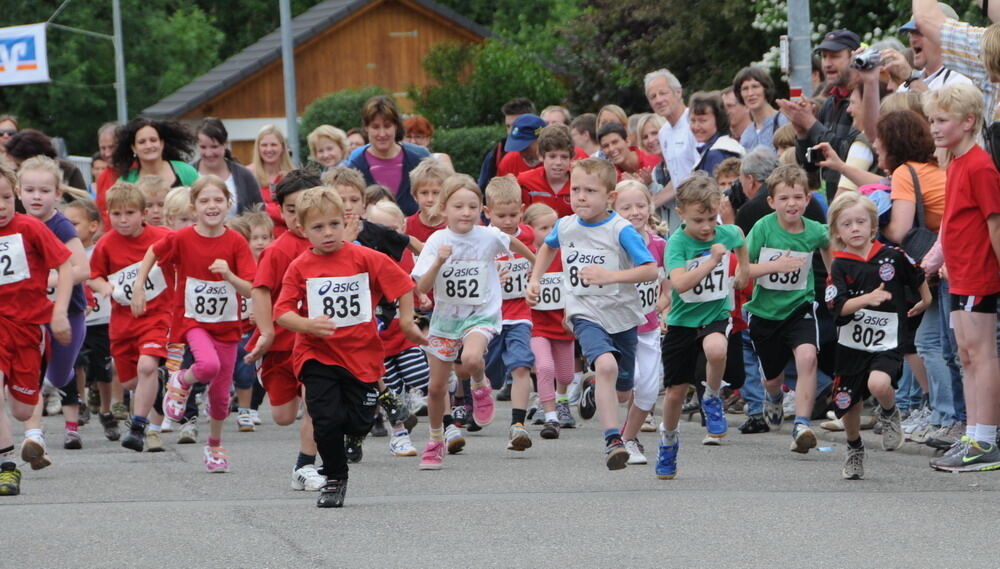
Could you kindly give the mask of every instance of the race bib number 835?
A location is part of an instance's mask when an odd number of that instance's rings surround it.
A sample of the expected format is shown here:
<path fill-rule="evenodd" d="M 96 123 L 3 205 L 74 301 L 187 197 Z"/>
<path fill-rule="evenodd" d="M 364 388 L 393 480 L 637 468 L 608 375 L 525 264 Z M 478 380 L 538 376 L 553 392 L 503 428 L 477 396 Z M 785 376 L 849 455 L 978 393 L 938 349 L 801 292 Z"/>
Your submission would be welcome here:
<path fill-rule="evenodd" d="M 372 320 L 372 303 L 368 273 L 344 277 L 329 277 L 309 278 L 306 282 L 308 317 L 314 319 L 325 315 L 339 327 L 355 326 Z"/>

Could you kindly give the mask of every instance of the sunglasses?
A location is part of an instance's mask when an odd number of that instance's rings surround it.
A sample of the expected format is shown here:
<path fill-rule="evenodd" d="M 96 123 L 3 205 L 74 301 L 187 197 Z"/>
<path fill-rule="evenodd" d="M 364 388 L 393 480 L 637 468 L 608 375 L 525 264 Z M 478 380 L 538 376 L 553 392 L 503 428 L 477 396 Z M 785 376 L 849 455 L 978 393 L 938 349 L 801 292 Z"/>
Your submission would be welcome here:
<path fill-rule="evenodd" d="M 16 135 L 18 131 L 17 130 L 9 129 L 0 129 L 0 136 L 11 136 Z"/>

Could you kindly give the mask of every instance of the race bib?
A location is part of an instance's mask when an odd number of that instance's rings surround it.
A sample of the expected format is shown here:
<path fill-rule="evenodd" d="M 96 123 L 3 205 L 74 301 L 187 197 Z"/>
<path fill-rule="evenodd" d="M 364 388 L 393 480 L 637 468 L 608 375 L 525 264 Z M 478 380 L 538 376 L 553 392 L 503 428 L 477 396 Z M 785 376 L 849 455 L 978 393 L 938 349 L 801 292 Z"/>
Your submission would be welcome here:
<path fill-rule="evenodd" d="M 525 258 L 517 258 L 510 260 L 503 260 L 498 263 L 498 270 L 502 275 L 506 270 L 505 281 L 501 283 L 502 300 L 519 299 L 524 298 L 530 276 L 531 268 L 531 264 L 529 260 Z"/>
<path fill-rule="evenodd" d="M 563 286 L 563 278 L 564 276 L 562 272 L 553 272 L 549 273 L 544 273 L 540 280 L 539 302 L 534 306 L 534 310 L 545 311 L 565 309 L 565 302 Z"/>
<path fill-rule="evenodd" d="M 639 294 L 642 313 L 647 314 L 655 310 L 657 300 L 660 293 L 660 283 L 664 276 L 664 270 L 659 267 L 657 278 L 651 281 L 640 283 L 636 283 L 636 287 Z"/>
<path fill-rule="evenodd" d="M 570 291 L 577 296 L 595 295 L 608 296 L 617 295 L 619 291 L 618 284 L 602 285 L 585 284 L 579 273 L 582 269 L 589 266 L 598 266 L 609 271 L 619 271 L 618 257 L 611 252 L 606 250 L 575 248 L 562 248 L 562 259 L 564 266 L 564 272 L 568 280 Z"/>
<path fill-rule="evenodd" d="M 56 298 L 55 296 L 56 288 L 52 287 L 48 287 L 46 290 L 46 296 L 49 301 L 55 302 Z M 54 281 L 57 277 L 58 271 L 50 268 L 49 275 L 49 280 L 50 282 Z"/>
<path fill-rule="evenodd" d="M 111 307 L 111 300 L 110 296 L 106 297 L 102 297 L 95 293 L 89 302 L 90 312 L 86 315 L 85 322 L 87 326 L 106 324 L 109 322 Z"/>
<path fill-rule="evenodd" d="M 805 271 L 811 270 L 810 260 L 813 254 L 794 251 L 790 251 L 789 255 L 794 258 L 801 258 L 807 260 L 800 268 L 793 272 L 782 274 L 768 274 L 757 279 L 757 283 L 763 288 L 771 290 L 786 291 L 804 290 L 807 285 L 807 275 Z M 765 247 L 761 247 L 758 259 L 760 263 L 768 262 L 777 259 L 789 251 Z"/>
<path fill-rule="evenodd" d="M 846 347 L 867 352 L 880 352 L 895 349 L 898 345 L 898 315 L 893 313 L 864 310 L 860 310 L 853 314 L 851 322 L 839 327 L 838 343 Z"/>
<path fill-rule="evenodd" d="M 479 261 L 454 261 L 448 263 L 441 268 L 436 278 L 434 290 L 435 298 L 451 304 L 474 305 L 482 304 L 486 296 L 486 285 L 487 263 Z"/>
<path fill-rule="evenodd" d="M 239 309 L 236 290 L 231 284 L 225 281 L 205 281 L 189 277 L 186 282 L 185 293 L 185 317 L 204 323 L 235 322 L 239 320 Z"/>
<path fill-rule="evenodd" d="M 127 306 L 131 303 L 136 279 L 141 262 L 124 268 L 108 277 L 109 282 L 113 288 L 111 297 L 120 304 Z M 154 264 L 147 277 L 144 287 L 147 302 L 151 301 L 161 294 L 167 287 L 163 274 L 159 266 Z"/>
<path fill-rule="evenodd" d="M 239 298 L 240 302 L 240 319 L 245 321 L 250 319 L 252 312 L 253 306 L 252 299 L 241 295 Z"/>
<path fill-rule="evenodd" d="M 11 235 L 0 237 L 0 286 L 19 282 L 30 278 L 30 271 L 25 251 L 22 235 L 18 233 Z"/>
<path fill-rule="evenodd" d="M 346 277 L 331 277 L 309 278 L 306 282 L 308 317 L 314 319 L 324 315 L 339 327 L 355 326 L 372 320 L 372 305 L 368 274 L 364 273 Z"/>
<path fill-rule="evenodd" d="M 679 295 L 681 299 L 688 303 L 697 303 L 717 301 L 726 298 L 732 289 L 732 280 L 729 276 L 730 253 L 726 253 L 719 264 L 700 282 L 691 289 Z M 711 255 L 706 255 L 686 262 L 686 269 L 691 272 L 707 262 L 711 262 Z"/>

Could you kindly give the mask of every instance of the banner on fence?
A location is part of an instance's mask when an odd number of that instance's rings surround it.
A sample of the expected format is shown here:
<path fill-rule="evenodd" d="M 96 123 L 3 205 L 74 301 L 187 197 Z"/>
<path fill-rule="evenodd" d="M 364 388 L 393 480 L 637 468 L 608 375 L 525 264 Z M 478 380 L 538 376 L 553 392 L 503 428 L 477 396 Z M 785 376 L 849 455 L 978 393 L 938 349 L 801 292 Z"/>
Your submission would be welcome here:
<path fill-rule="evenodd" d="M 47 61 L 45 24 L 36 24 L 23 26 L 0 28 L 0 85 L 13 85 L 46 82 L 50 81 Z"/>

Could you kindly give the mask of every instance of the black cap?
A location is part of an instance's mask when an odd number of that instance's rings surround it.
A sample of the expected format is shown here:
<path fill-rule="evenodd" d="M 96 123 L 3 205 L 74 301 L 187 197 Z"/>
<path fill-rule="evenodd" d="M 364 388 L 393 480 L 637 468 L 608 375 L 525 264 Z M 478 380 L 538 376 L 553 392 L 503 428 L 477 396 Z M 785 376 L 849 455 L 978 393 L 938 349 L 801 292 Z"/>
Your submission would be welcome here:
<path fill-rule="evenodd" d="M 853 51 L 859 48 L 861 44 L 859 36 L 853 32 L 846 30 L 835 30 L 826 34 L 816 50 L 827 51 L 840 51 L 846 49 Z"/>

